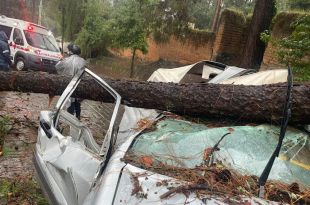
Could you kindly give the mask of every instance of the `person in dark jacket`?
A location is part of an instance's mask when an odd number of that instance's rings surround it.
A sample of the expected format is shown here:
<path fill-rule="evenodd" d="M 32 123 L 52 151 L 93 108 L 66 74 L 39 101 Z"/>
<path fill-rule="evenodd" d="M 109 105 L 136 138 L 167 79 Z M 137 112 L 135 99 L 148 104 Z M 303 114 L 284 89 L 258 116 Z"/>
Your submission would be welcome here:
<path fill-rule="evenodd" d="M 0 31 L 0 71 L 9 71 L 10 65 L 11 65 L 10 54 L 10 50 L 8 42 L 8 38 L 5 32 L 4 31 Z"/>

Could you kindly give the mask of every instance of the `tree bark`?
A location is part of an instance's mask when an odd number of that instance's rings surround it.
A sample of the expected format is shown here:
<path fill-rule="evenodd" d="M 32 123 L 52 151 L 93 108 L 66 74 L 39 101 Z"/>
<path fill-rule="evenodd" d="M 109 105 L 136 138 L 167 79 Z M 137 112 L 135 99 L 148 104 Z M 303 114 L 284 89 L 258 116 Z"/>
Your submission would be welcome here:
<path fill-rule="evenodd" d="M 286 83 L 260 86 L 227 85 L 195 83 L 189 84 L 160 83 L 154 82 L 147 82 L 128 80 L 116 80 L 105 78 L 105 81 L 115 89 L 122 97 L 122 103 L 130 106 L 171 111 L 180 114 L 195 116 L 211 117 L 220 119 L 231 118 L 240 121 L 278 123 L 281 118 L 286 96 L 286 91 L 287 87 Z M 44 93 L 52 95 L 60 95 L 70 81 L 69 77 L 44 73 L 34 72 L 0 72 L 0 91 L 16 91 L 38 93 Z M 310 124 L 310 83 L 305 84 L 295 84 L 292 93 L 292 115 L 290 123 Z M 91 79 L 83 79 L 75 92 L 74 96 L 86 99 L 108 102 L 112 102 L 113 98 L 109 94 L 101 88 Z"/>
<path fill-rule="evenodd" d="M 257 0 L 255 6 L 248 36 L 244 51 L 243 58 L 240 67 L 258 69 L 260 66 L 264 53 L 266 47 L 265 43 L 260 40 L 260 34 L 264 31 L 269 29 L 272 19 L 275 14 L 275 0 Z"/>
<path fill-rule="evenodd" d="M 211 27 L 212 32 L 216 32 L 217 28 L 218 28 L 218 24 L 220 17 L 221 12 L 222 0 L 217 0 L 216 5 L 215 11 L 212 22 L 212 29 Z"/>

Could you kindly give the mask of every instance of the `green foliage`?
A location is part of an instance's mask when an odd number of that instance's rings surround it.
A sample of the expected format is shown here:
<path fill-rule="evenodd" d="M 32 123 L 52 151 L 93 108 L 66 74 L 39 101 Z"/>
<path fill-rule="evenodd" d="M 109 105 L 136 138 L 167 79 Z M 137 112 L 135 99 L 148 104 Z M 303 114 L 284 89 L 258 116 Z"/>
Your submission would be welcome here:
<path fill-rule="evenodd" d="M 105 53 L 105 48 L 110 44 L 111 40 L 111 35 L 109 21 L 109 17 L 108 13 L 109 5 L 108 3 L 96 0 L 88 1 L 86 9 L 86 14 L 81 31 L 77 35 L 76 43 L 81 47 L 83 57 L 95 57 L 99 54 Z"/>
<path fill-rule="evenodd" d="M 189 8 L 193 23 L 195 23 L 195 28 L 200 29 L 204 29 L 211 28 L 212 20 L 214 15 L 215 9 L 215 3 L 212 3 L 212 5 L 210 0 L 202 0 L 200 1 L 199 1 L 195 4 L 191 5 L 193 6 Z"/>
<path fill-rule="evenodd" d="M 194 12 L 190 9 L 198 2 L 203 0 L 185 0 L 181 1 L 173 0 L 168 0 L 162 1 L 158 0 L 157 4 L 151 7 L 148 13 L 148 15 L 151 20 L 151 28 L 155 41 L 160 42 L 164 42 L 169 39 L 170 36 L 173 35 L 178 38 L 184 38 L 184 33 L 188 32 L 189 27 L 189 23 L 191 22 L 195 23 L 193 16 L 191 16 L 191 12 Z M 202 16 L 197 15 L 196 19 Z"/>
<path fill-rule="evenodd" d="M 240 11 L 246 16 L 252 13 L 253 13 L 254 8 L 256 1 L 254 0 L 224 0 L 224 8 L 234 8 L 236 10 Z"/>
<path fill-rule="evenodd" d="M 8 147 L 4 146 L 3 149 L 3 156 L 9 156 L 13 154 L 14 152 L 14 150 Z"/>
<path fill-rule="evenodd" d="M 204 44 L 207 44 L 215 39 L 215 33 L 211 32 L 207 30 L 190 29 L 189 28 L 185 34 L 184 32 L 184 40 L 186 40 L 190 43 L 196 46 L 200 46 Z"/>
<path fill-rule="evenodd" d="M 309 10 L 310 8 L 310 4 L 309 0 L 288 0 L 288 4 L 289 3 L 291 8 L 294 9 Z"/>
<path fill-rule="evenodd" d="M 279 62 L 283 64 L 292 66 L 295 76 L 295 80 L 300 81 L 310 81 L 310 64 L 309 60 L 310 52 L 310 15 L 303 15 L 298 13 L 290 14 L 284 13 L 280 13 L 275 19 L 276 23 L 271 36 L 268 31 L 261 33 L 260 36 L 261 40 L 266 43 L 270 42 L 277 47 L 277 54 Z M 282 26 L 281 25 L 291 21 L 292 23 L 287 28 Z M 280 27 L 282 29 L 280 32 Z M 282 36 L 284 34 L 287 36 Z M 287 18 L 284 17 L 287 16 Z"/>
<path fill-rule="evenodd" d="M 282 12 L 283 11 L 297 11 L 295 10 L 309 11 L 310 9 L 310 1 L 308 0 L 277 0 L 277 7 L 278 11 Z"/>
<path fill-rule="evenodd" d="M 59 2 L 59 6 L 61 13 L 63 7 L 64 11 L 64 38 L 68 41 L 73 41 L 76 37 L 76 35 L 81 29 L 84 17 L 85 17 L 85 10 L 86 0 L 58 0 Z M 60 14 L 59 20 L 61 21 L 60 25 L 62 25 L 62 14 Z"/>
<path fill-rule="evenodd" d="M 192 1 L 186 5 L 184 5 L 188 7 L 187 11 L 188 13 L 185 17 L 195 24 L 195 28 L 200 29 L 206 29 L 211 28 L 212 24 L 212 20 L 213 20 L 216 7 L 217 0 L 195 0 L 197 1 Z M 255 1 L 243 0 L 224 0 L 223 3 L 222 7 L 222 11 L 226 10 L 224 9 L 229 9 L 237 11 L 245 16 L 251 14 L 253 11 L 255 3 Z"/>
<path fill-rule="evenodd" d="M 266 44 L 271 40 L 271 36 L 269 30 L 266 30 L 260 34 L 260 40 L 264 42 Z"/>
<path fill-rule="evenodd" d="M 43 194 L 38 185 L 33 179 L 25 178 L 19 179 L 15 178 L 17 179 L 0 179 L 0 202 L 4 202 L 5 204 L 9 204 L 14 201 L 16 205 L 17 204 L 22 204 L 26 201 L 31 204 L 44 205 L 48 205 L 48 203 L 44 197 Z"/>
<path fill-rule="evenodd" d="M 58 0 L 51 0 L 49 1 L 43 1 L 43 6 L 44 10 L 42 18 L 42 24 L 54 33 L 54 35 L 59 36 L 61 35 L 61 10 L 57 7 L 59 7 L 59 3 Z"/>
<path fill-rule="evenodd" d="M 4 141 L 5 137 L 9 131 L 10 129 L 10 118 L 7 116 L 0 116 L 0 146 L 4 144 Z"/>
<path fill-rule="evenodd" d="M 135 50 L 139 50 L 143 53 L 147 53 L 147 37 L 149 33 L 148 23 L 144 16 L 143 7 L 145 4 L 145 2 L 133 0 L 121 0 L 118 4 L 114 11 L 111 21 L 111 31 L 113 34 L 113 39 L 112 46 L 119 48 L 130 48 L 134 52 Z"/>
<path fill-rule="evenodd" d="M 306 15 L 301 17 L 296 21 L 291 24 L 291 26 L 294 30 L 290 36 L 281 39 L 276 42 L 277 47 L 278 45 L 279 50 L 277 54 L 280 62 L 288 65 L 292 65 L 294 67 L 297 74 L 297 80 L 305 81 L 310 79 L 310 64 L 309 60 L 310 50 L 310 15 Z"/>
<path fill-rule="evenodd" d="M 223 11 L 221 15 L 221 19 L 227 19 L 225 20 L 231 22 L 237 26 L 238 26 L 242 27 L 246 25 L 246 18 L 244 14 L 239 9 L 233 8 L 228 8 L 224 10 Z"/>

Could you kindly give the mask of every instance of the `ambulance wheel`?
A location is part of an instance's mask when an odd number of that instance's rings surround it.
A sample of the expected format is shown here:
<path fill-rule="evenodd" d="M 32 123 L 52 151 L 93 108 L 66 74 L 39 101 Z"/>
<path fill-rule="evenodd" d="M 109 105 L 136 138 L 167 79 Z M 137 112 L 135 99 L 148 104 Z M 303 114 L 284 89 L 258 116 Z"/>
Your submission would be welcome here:
<path fill-rule="evenodd" d="M 26 70 L 25 67 L 25 62 L 24 58 L 20 57 L 18 57 L 16 61 L 15 66 L 16 70 L 19 71 Z"/>

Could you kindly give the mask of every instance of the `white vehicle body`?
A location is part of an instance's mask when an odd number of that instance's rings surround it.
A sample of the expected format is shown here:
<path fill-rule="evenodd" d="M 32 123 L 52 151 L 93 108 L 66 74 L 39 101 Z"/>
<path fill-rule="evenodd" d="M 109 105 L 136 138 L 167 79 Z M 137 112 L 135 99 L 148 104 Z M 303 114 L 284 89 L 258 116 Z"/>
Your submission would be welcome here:
<path fill-rule="evenodd" d="M 160 114 L 155 110 L 150 110 L 126 107 L 120 122 L 116 121 L 120 114 L 120 105 L 121 97 L 108 85 L 101 79 L 89 70 L 85 70 L 74 77 L 58 101 L 54 111 L 42 111 L 40 117 L 40 125 L 36 147 L 35 160 L 36 169 L 43 188 L 49 197 L 51 204 L 83 205 L 142 204 L 165 204 L 169 205 L 186 204 L 196 205 L 201 204 L 227 204 L 235 202 L 243 204 L 247 202 L 253 204 L 278 204 L 254 197 L 244 197 L 228 200 L 223 197 L 216 196 L 197 197 L 194 191 L 187 195 L 180 193 L 175 193 L 168 197 L 160 197 L 174 187 L 189 183 L 145 169 L 136 166 L 123 160 L 126 154 L 134 145 L 135 141 L 143 133 L 143 128 L 135 129 L 141 119 L 146 119 L 150 122 L 155 122 L 160 118 Z M 76 88 L 84 74 L 89 75 L 115 98 L 115 105 L 107 133 L 101 147 L 97 144 L 88 128 L 63 109 L 66 103 Z M 237 143 L 235 148 L 223 147 L 224 153 L 230 153 L 229 157 L 237 155 L 236 166 L 250 167 L 247 171 L 253 174 L 259 174 L 268 160 L 268 152 L 265 158 L 243 158 L 249 155 L 236 153 L 239 148 Z M 149 78 L 153 81 L 180 82 L 194 68 L 196 64 L 186 67 L 156 72 Z M 281 179 L 284 175 L 288 180 L 295 179 L 292 173 L 288 173 L 287 162 L 279 160 L 275 164 L 276 169 L 270 176 L 274 179 Z M 59 118 L 65 119 L 70 125 L 70 136 L 63 135 L 59 128 Z M 215 70 L 211 65 L 211 69 L 205 69 L 203 73 L 217 72 L 232 77 L 230 70 L 226 74 L 224 69 Z M 160 142 L 169 137 L 167 133 L 161 136 L 156 142 Z M 300 139 L 307 139 L 308 135 L 298 132 Z M 165 72 L 175 72 L 174 78 L 169 75 L 164 75 Z M 169 186 L 157 185 L 166 181 Z M 268 141 L 265 147 L 273 148 Z M 230 138 L 237 142 L 241 135 L 240 134 L 236 139 Z M 246 136 L 241 144 L 246 144 Z M 252 129 L 265 129 L 259 126 Z M 206 131 L 215 132 L 215 128 Z M 188 122 L 181 122 L 185 124 L 191 124 Z M 189 146 L 192 143 L 184 143 Z M 259 164 L 260 170 L 256 169 Z M 254 157 L 256 152 L 252 153 Z M 257 132 L 252 130 L 251 133 Z M 229 77 L 221 81 L 227 80 Z M 226 143 L 230 145 L 234 143 Z"/>
<path fill-rule="evenodd" d="M 0 18 L 0 30 L 3 30 L 8 35 L 11 54 L 11 59 L 15 66 L 17 70 L 24 70 L 30 68 L 35 70 L 51 72 L 55 72 L 55 65 L 62 57 L 61 53 L 52 32 L 41 26 L 33 23 L 17 19 L 9 18 L 2 15 Z"/>

